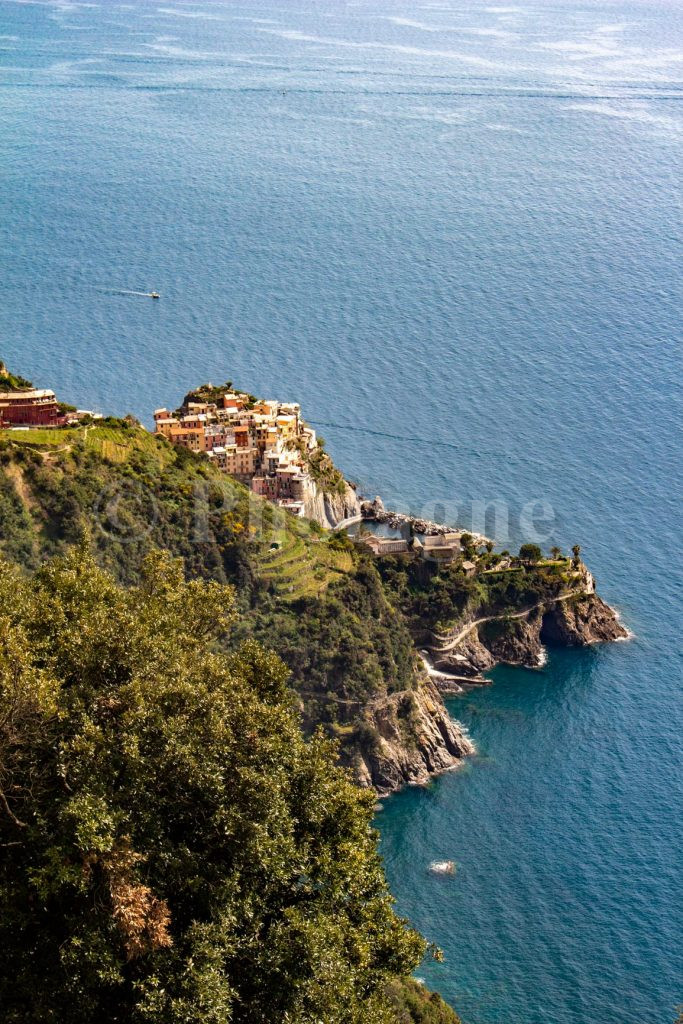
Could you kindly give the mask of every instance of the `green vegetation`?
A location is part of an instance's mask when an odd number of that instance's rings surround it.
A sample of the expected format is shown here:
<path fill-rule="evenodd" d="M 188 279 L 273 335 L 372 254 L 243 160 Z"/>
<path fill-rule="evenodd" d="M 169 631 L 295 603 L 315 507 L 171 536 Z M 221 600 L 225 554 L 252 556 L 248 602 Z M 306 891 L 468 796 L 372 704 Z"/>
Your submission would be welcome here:
<path fill-rule="evenodd" d="M 318 436 L 317 445 L 312 451 L 308 449 L 305 439 L 300 436 L 289 440 L 288 445 L 299 452 L 303 463 L 312 477 L 325 494 L 344 496 L 347 484 L 343 474 L 335 465 L 332 459 L 325 449 L 325 440 Z"/>
<path fill-rule="evenodd" d="M 466 575 L 460 562 L 444 566 L 422 561 L 417 555 L 379 559 L 377 563 L 387 595 L 402 611 L 413 634 L 418 636 L 428 629 L 445 632 L 467 617 L 476 618 L 524 610 L 542 601 L 551 600 L 575 586 L 580 580 L 580 573 L 567 562 L 537 560 L 534 549 L 534 561 L 513 560 L 509 567 L 498 569 L 494 565 L 471 578 Z M 500 561 L 495 555 L 488 554 L 480 560 L 480 567 Z"/>
<path fill-rule="evenodd" d="M 47 428 L 32 428 L 17 430 L 6 429 L 0 431 L 0 442 L 10 442 L 17 446 L 33 448 L 37 450 L 57 448 L 64 449 L 81 443 L 114 461 L 125 461 L 133 451 L 140 450 L 151 452 L 162 452 L 162 444 L 156 436 L 135 428 L 125 420 L 109 418 L 104 420 L 98 420 L 95 425 L 83 425 L 75 427 Z"/>
<path fill-rule="evenodd" d="M 250 640 L 232 654 L 219 653 L 235 624 L 234 590 L 216 583 L 184 582 L 181 564 L 158 552 L 144 559 L 139 584 L 124 591 L 81 550 L 46 564 L 30 578 L 4 564 L 0 573 L 0 869 L 0 999 L 6 1024 L 89 1024 L 93 1021 L 147 1024 L 389 1024 L 394 1021 L 453 1022 L 440 1001 L 392 980 L 413 970 L 426 950 L 422 939 L 394 915 L 371 825 L 373 797 L 356 790 L 335 763 L 335 748 L 319 734 L 304 742 L 287 686 L 285 665 Z"/>
<path fill-rule="evenodd" d="M 519 556 L 522 561 L 534 563 L 540 561 L 542 557 L 542 550 L 537 544 L 529 543 L 521 545 L 520 549 Z"/>
<path fill-rule="evenodd" d="M 0 391 L 19 391 L 29 389 L 33 387 L 32 383 L 28 380 L 20 376 L 12 374 L 7 368 L 4 363 L 0 359 Z"/>
<path fill-rule="evenodd" d="M 242 614 L 234 636 L 255 637 L 282 656 L 291 670 L 293 685 L 301 692 L 307 725 L 347 723 L 371 696 L 414 686 L 413 646 L 407 627 L 388 602 L 372 557 L 358 553 L 346 538 L 328 534 L 315 525 L 295 518 L 256 497 L 202 458 L 122 421 L 108 420 L 95 427 L 61 433 L 62 445 L 54 445 L 54 433 L 47 431 L 49 444 L 40 447 L 36 431 L 0 436 L 0 553 L 30 569 L 86 537 L 98 563 L 127 585 L 138 583 L 145 556 L 162 548 L 183 559 L 187 576 L 235 584 Z"/>
<path fill-rule="evenodd" d="M 74 443 L 80 437 L 78 428 L 62 427 L 56 428 L 25 428 L 0 430 L 0 440 L 15 440 L 23 445 L 29 445 L 38 448 L 55 448 Z"/>
<path fill-rule="evenodd" d="M 190 403 L 200 403 L 213 404 L 218 403 L 225 393 L 233 392 L 233 381 L 228 381 L 221 385 L 215 386 L 211 384 L 205 384 L 198 387 L 187 393 L 183 401 L 183 407 Z"/>
<path fill-rule="evenodd" d="M 391 982 L 388 988 L 389 997 L 394 1007 L 394 1024 L 460 1024 L 460 1019 L 438 994 L 430 992 L 412 978 L 401 981 L 397 980 Z"/>
<path fill-rule="evenodd" d="M 272 584 L 274 591 L 283 601 L 290 602 L 321 596 L 332 582 L 341 578 L 353 570 L 353 558 L 350 551 L 341 549 L 332 542 L 312 543 L 311 531 L 305 527 L 298 532 L 295 524 L 290 524 L 290 528 L 274 533 L 268 550 L 259 558 L 257 563 L 260 577 Z"/>
<path fill-rule="evenodd" d="M 366 709 L 391 693 L 400 693 L 400 727 L 406 747 L 415 741 L 415 640 L 426 628 L 443 632 L 464 618 L 513 612 L 564 593 L 580 580 L 579 550 L 569 559 L 543 560 L 541 552 L 478 553 L 470 536 L 463 548 L 479 569 L 469 577 L 458 562 L 442 567 L 409 555 L 375 559 L 347 540 L 283 513 L 210 465 L 209 461 L 147 433 L 133 421 L 111 419 L 68 430 L 0 432 L 0 555 L 21 569 L 2 568 L 0 583 L 0 823 L 0 939 L 6 952 L 0 977 L 0 997 L 8 1024 L 104 1021 L 157 1024 L 315 1024 L 458 1024 L 445 1003 L 405 977 L 417 964 L 425 945 L 394 917 L 369 824 L 372 800 L 357 793 L 334 766 L 338 738 L 343 759 L 359 748 L 375 753 L 380 740 Z M 322 446 L 316 452 L 318 480 L 333 491 L 343 484 Z M 517 626 L 504 619 L 490 627 L 501 635 Z"/>
<path fill-rule="evenodd" d="M 68 431 L 0 432 L 0 553 L 24 566 L 32 568 L 86 536 L 98 562 L 126 585 L 138 583 L 145 556 L 160 547 L 183 559 L 187 576 L 235 584 L 242 615 L 233 635 L 255 638 L 281 656 L 292 672 L 292 683 L 301 695 L 307 728 L 322 723 L 346 744 L 356 744 L 359 733 L 354 729 L 368 700 L 416 686 L 413 639 L 429 628 L 442 633 L 463 619 L 523 609 L 571 588 L 579 578 L 569 562 L 512 560 L 508 567 L 496 568 L 501 557 L 489 552 L 480 558 L 481 573 L 469 578 L 457 563 L 441 567 L 412 555 L 377 559 L 355 548 L 345 537 L 327 534 L 314 524 L 297 519 L 258 498 L 200 457 L 171 445 L 127 421 L 105 420 L 95 426 Z"/>

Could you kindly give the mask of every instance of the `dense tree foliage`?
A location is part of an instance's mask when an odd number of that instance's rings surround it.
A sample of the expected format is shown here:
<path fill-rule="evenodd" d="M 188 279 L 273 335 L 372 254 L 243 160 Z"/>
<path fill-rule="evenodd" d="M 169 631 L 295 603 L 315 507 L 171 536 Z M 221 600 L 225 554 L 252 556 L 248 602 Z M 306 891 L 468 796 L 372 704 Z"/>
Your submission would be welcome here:
<path fill-rule="evenodd" d="M 414 642 L 428 629 L 446 630 L 462 619 L 523 608 L 553 597 L 569 584 L 561 566 L 515 562 L 512 568 L 496 570 L 496 554 L 483 556 L 493 571 L 470 578 L 458 564 L 441 567 L 413 555 L 375 560 L 348 545 L 348 566 L 325 588 L 296 600 L 284 599 L 260 568 L 262 555 L 275 535 L 292 537 L 309 553 L 324 544 L 318 531 L 285 515 L 278 527 L 276 510 L 197 455 L 168 445 L 125 421 L 106 421 L 114 440 L 101 452 L 76 439 L 63 451 L 36 451 L 24 442 L 0 441 L 0 553 L 24 566 L 36 567 L 48 556 L 60 553 L 85 535 L 98 562 L 126 585 L 137 583 L 145 556 L 161 547 L 182 558 L 187 576 L 235 584 L 242 617 L 229 642 L 252 636 L 279 654 L 290 668 L 292 684 L 301 696 L 305 728 L 322 724 L 345 743 L 356 744 L 363 705 L 384 693 L 409 690 L 416 685 Z"/>
<path fill-rule="evenodd" d="M 539 545 L 532 543 L 526 543 L 521 545 L 519 553 L 520 559 L 527 562 L 538 562 L 542 557 L 542 551 Z"/>
<path fill-rule="evenodd" d="M 278 1024 L 380 1024 L 453 1024 L 457 1019 L 443 1002 L 403 976 L 418 962 L 424 944 L 393 915 L 370 827 L 371 800 L 357 794 L 335 767 L 336 752 L 314 728 L 319 722 L 350 746 L 371 747 L 377 740 L 361 712 L 371 699 L 416 686 L 414 643 L 425 629 L 443 630 L 464 619 L 527 608 L 572 586 L 570 564 L 544 563 L 535 549 L 532 562 L 487 552 L 473 578 L 458 563 L 443 567 L 410 555 L 376 560 L 287 517 L 278 526 L 274 509 L 200 458 L 152 437 L 133 423 L 106 420 L 99 449 L 85 432 L 58 432 L 46 445 L 13 438 L 0 442 L 0 555 L 22 567 L 21 574 L 0 561 L 0 937 L 5 955 L 0 973 L 0 1001 L 8 1024 L 107 1021 L 131 1024 Z M 303 597 L 284 596 L 264 557 L 284 536 L 283 565 L 299 547 L 312 564 L 323 546 L 338 553 L 346 565 Z M 283 664 L 258 644 L 284 658 L 299 699 L 292 705 Z M 183 570 L 158 555 L 162 549 L 182 558 Z M 301 710 L 310 741 L 300 737 Z M 472 536 L 464 552 L 477 559 Z"/>
<path fill-rule="evenodd" d="M 235 618 L 233 590 L 217 583 L 185 582 L 180 565 L 161 553 L 146 558 L 139 585 L 123 590 L 82 551 L 49 562 L 28 578 L 3 563 L 0 572 L 0 939 L 0 1001 L 7 1024 L 122 1022 L 126 1024 L 314 1024 L 378 1024 L 398 1020 L 447 1021 L 447 1016 L 396 1016 L 396 994 L 389 979 L 409 973 L 424 952 L 424 942 L 394 915 L 371 828 L 372 796 L 358 792 L 335 765 L 335 750 L 319 734 L 304 742 L 298 727 L 282 662 L 250 641 L 233 654 L 220 653 Z"/>
<path fill-rule="evenodd" d="M 386 595 L 402 612 L 413 634 L 418 636 L 427 629 L 445 630 L 462 620 L 524 609 L 545 600 L 551 600 L 572 585 L 572 579 L 557 565 L 524 565 L 518 562 L 512 567 L 499 570 L 494 568 L 470 578 L 457 562 L 444 566 L 423 561 L 417 557 L 384 557 L 378 563 Z"/>
<path fill-rule="evenodd" d="M 322 599 L 301 600 L 293 610 L 261 597 L 241 625 L 242 630 L 275 647 L 292 671 L 293 682 L 299 692 L 308 697 L 317 695 L 324 706 L 326 695 L 361 704 L 383 692 L 390 692 L 410 688 L 414 678 L 413 644 L 407 626 L 395 613 L 386 598 L 378 571 L 368 557 L 358 556 L 353 569 L 329 589 Z"/>

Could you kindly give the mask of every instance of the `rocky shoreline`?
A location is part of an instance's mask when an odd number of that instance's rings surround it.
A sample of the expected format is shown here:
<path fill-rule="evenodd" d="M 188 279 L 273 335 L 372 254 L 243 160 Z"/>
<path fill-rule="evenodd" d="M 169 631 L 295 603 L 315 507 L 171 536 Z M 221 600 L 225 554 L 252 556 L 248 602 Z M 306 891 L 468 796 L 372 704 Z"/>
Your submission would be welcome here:
<path fill-rule="evenodd" d="M 479 682 L 483 673 L 499 664 L 536 668 L 544 664 L 544 647 L 583 647 L 627 638 L 629 634 L 619 621 L 616 612 L 595 593 L 591 591 L 556 600 L 531 610 L 514 619 L 503 617 L 498 620 L 489 620 L 475 626 L 448 651 L 435 644 L 425 649 L 435 671 L 439 673 L 459 675 Z"/>
<path fill-rule="evenodd" d="M 429 536 L 443 536 L 451 534 L 460 535 L 462 531 L 455 530 L 453 527 L 385 509 L 382 499 L 377 495 L 373 501 L 362 501 L 360 505 L 360 514 L 364 520 L 375 522 L 388 526 L 393 529 L 398 530 L 408 527 L 416 533 Z"/>
<path fill-rule="evenodd" d="M 499 664 L 539 669 L 545 662 L 545 647 L 585 647 L 629 638 L 628 631 L 620 624 L 616 612 L 594 592 L 592 576 L 586 574 L 590 589 L 583 593 L 557 599 L 512 619 L 505 617 L 476 624 L 447 652 L 440 651 L 438 644 L 424 647 L 420 654 L 424 668 L 419 672 L 417 689 L 389 695 L 365 708 L 365 721 L 374 733 L 374 743 L 355 749 L 347 761 L 359 786 L 375 789 L 379 796 L 387 796 L 408 785 L 426 785 L 434 776 L 459 767 L 465 758 L 476 753 L 475 746 L 461 724 L 450 716 L 443 701 L 445 697 L 461 694 L 471 687 L 491 684 L 484 674 Z M 464 632 L 461 624 L 453 634 L 457 638 Z M 498 621 L 503 628 L 493 628 Z"/>
<path fill-rule="evenodd" d="M 386 797 L 407 785 L 425 785 L 436 775 L 456 768 L 477 750 L 460 723 L 450 717 L 443 698 L 461 694 L 471 687 L 492 684 L 485 674 L 499 664 L 540 669 L 547 659 L 546 647 L 582 647 L 629 638 L 628 631 L 619 623 L 617 614 L 596 594 L 593 576 L 583 563 L 581 590 L 552 599 L 531 609 L 457 624 L 448 636 L 419 635 L 414 638 L 422 664 L 417 666 L 414 689 L 388 695 L 364 708 L 363 721 L 373 739 L 350 748 L 344 758 L 358 784 Z M 394 530 L 431 536 L 462 535 L 461 531 L 450 526 L 386 509 L 381 497 L 362 501 L 349 484 L 344 498 L 324 516 L 329 524 L 353 516 L 385 525 Z M 484 544 L 487 537 L 471 537 L 474 544 Z"/>
<path fill-rule="evenodd" d="M 354 751 L 348 761 L 357 784 L 365 788 L 374 788 L 379 796 L 387 796 L 408 785 L 425 785 L 435 776 L 458 767 L 464 758 L 475 753 L 475 746 L 460 723 L 450 717 L 438 689 L 432 680 L 424 676 L 416 689 L 388 695 L 365 709 L 365 722 L 374 730 L 375 742 Z"/>

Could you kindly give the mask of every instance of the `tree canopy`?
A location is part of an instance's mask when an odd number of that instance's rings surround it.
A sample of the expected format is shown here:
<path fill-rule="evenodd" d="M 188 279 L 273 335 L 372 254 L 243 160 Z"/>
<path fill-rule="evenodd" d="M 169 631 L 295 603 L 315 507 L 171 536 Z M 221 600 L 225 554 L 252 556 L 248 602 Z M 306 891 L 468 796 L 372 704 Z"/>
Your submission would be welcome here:
<path fill-rule="evenodd" d="M 371 825 L 373 797 L 354 788 L 337 765 L 334 747 L 318 733 L 307 742 L 300 733 L 283 662 L 249 641 L 231 656 L 220 651 L 235 618 L 233 589 L 216 583 L 184 582 L 180 564 L 159 553 L 148 556 L 140 584 L 125 591 L 80 551 L 52 560 L 27 579 L 5 563 L 0 564 L 0 880 L 0 1002 L 6 1024 L 121 1022 L 128 1024 L 314 1024 L 383 1024 L 395 1018 L 387 992 L 391 977 L 406 975 L 420 960 L 426 945 L 394 912 Z"/>
<path fill-rule="evenodd" d="M 519 557 L 524 561 L 533 562 L 538 562 L 542 557 L 542 549 L 536 544 L 530 543 L 526 543 L 521 545 L 519 553 Z"/>

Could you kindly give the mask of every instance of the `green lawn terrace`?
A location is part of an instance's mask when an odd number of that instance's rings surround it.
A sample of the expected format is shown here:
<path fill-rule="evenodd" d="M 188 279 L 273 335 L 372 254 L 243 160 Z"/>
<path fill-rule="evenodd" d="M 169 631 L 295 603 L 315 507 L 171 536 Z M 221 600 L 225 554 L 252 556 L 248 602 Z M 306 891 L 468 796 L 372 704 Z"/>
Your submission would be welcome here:
<path fill-rule="evenodd" d="M 0 440 L 16 448 L 26 447 L 47 455 L 70 451 L 79 445 L 95 451 L 110 462 L 121 463 L 127 462 L 133 451 L 148 451 L 162 456 L 167 446 L 153 435 L 141 428 L 132 429 L 123 421 L 113 421 L 100 419 L 92 424 L 83 424 L 56 429 L 46 428 L 0 428 Z"/>

